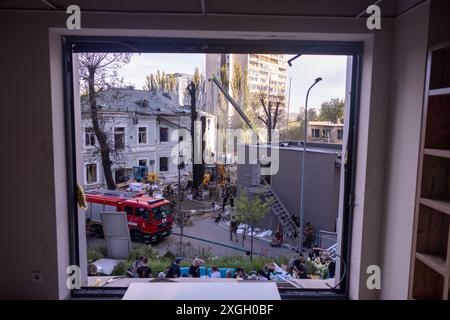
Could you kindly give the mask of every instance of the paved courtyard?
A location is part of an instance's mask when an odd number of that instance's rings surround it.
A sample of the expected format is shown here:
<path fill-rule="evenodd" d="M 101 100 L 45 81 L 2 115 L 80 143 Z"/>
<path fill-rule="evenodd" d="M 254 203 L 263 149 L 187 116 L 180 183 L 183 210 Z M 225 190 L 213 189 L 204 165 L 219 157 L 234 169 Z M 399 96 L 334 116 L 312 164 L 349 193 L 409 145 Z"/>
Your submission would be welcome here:
<path fill-rule="evenodd" d="M 246 255 L 246 251 L 250 251 L 250 236 L 246 236 L 244 243 L 244 247 L 242 247 L 242 235 L 238 235 L 238 242 L 230 241 L 229 231 L 218 224 L 208 215 L 192 218 L 193 224 L 184 228 L 184 235 L 215 242 L 220 244 L 217 244 L 185 237 L 183 239 L 183 243 L 189 243 L 195 248 L 203 248 L 211 251 L 212 256 L 220 256 L 237 254 Z M 291 257 L 295 256 L 295 251 L 284 247 L 274 248 L 270 246 L 270 243 L 260 239 L 253 238 L 253 253 L 260 254 L 267 256 L 274 257 L 284 256 Z M 177 247 L 181 237 L 177 235 L 172 235 L 154 247 L 164 254 L 168 249 L 174 251 Z M 174 227 L 173 232 L 180 233 L 179 227 Z M 227 246 L 219 245 L 222 244 Z"/>
<path fill-rule="evenodd" d="M 222 226 L 219 226 L 209 214 L 191 217 L 192 225 L 185 226 L 184 231 L 183 244 L 189 244 L 191 249 L 198 252 L 203 249 L 210 252 L 212 256 L 239 255 L 246 255 L 246 251 L 250 251 L 250 237 L 247 236 L 244 243 L 244 247 L 242 247 L 242 235 L 238 235 L 238 243 L 229 240 L 229 231 Z M 256 238 L 253 239 L 253 253 L 271 257 L 278 257 L 282 256 L 291 257 L 295 257 L 295 251 L 288 248 L 282 247 L 275 248 L 271 247 L 269 242 Z M 169 250 L 172 252 L 177 252 L 179 247 L 180 235 L 172 234 L 161 242 L 153 246 L 158 251 L 160 255 L 164 255 Z M 89 237 L 87 240 L 88 247 L 101 246 L 105 246 L 105 240 L 97 238 Z M 179 227 L 173 226 L 173 233 L 180 233 Z M 192 239 L 187 236 L 191 236 L 203 240 Z"/>

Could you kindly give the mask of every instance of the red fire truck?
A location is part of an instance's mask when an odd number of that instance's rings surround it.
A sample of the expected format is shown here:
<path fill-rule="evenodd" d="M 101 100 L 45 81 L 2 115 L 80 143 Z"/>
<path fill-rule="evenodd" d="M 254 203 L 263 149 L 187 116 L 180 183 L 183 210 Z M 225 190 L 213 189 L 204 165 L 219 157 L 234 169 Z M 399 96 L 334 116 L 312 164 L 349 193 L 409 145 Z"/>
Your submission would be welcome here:
<path fill-rule="evenodd" d="M 97 190 L 86 193 L 86 199 L 88 206 L 86 217 L 87 222 L 98 236 L 103 236 L 101 221 L 100 216 L 100 212 L 126 212 L 131 239 L 137 242 L 157 242 L 170 235 L 173 223 L 173 218 L 170 211 L 170 202 L 163 198 L 155 198 L 142 195 L 142 193 L 104 190 Z"/>

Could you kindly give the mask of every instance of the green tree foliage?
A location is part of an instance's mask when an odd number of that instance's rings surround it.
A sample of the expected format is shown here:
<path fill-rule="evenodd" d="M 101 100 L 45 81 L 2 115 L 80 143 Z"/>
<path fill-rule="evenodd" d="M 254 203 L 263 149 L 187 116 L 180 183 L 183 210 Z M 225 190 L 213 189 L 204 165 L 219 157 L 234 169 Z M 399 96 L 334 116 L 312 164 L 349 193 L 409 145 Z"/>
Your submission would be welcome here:
<path fill-rule="evenodd" d="M 253 256 L 253 230 L 255 225 L 259 222 L 266 216 L 270 209 L 271 203 L 263 202 L 259 193 L 252 198 L 251 199 L 246 191 L 241 191 L 235 207 L 235 214 L 237 221 L 251 226 L 251 259 Z M 245 237 L 243 237 L 244 242 Z"/>
<path fill-rule="evenodd" d="M 178 86 L 178 82 L 173 74 L 166 74 L 165 71 L 160 71 L 159 68 L 155 74 L 151 73 L 146 76 L 145 84 L 142 89 L 150 91 L 160 90 L 164 92 L 168 92 L 173 93 L 177 92 Z"/>
<path fill-rule="evenodd" d="M 343 99 L 335 98 L 321 104 L 320 111 L 320 115 L 319 117 L 320 121 L 329 121 L 333 123 L 337 123 L 339 120 L 342 124 L 343 123 L 344 117 L 344 103 Z"/>
<path fill-rule="evenodd" d="M 307 115 L 308 121 L 316 121 L 320 120 L 320 116 L 315 108 L 310 108 L 312 109 L 308 109 L 308 113 Z M 298 116 L 301 117 L 302 121 L 304 118 L 304 112 L 302 112 L 301 115 Z"/>

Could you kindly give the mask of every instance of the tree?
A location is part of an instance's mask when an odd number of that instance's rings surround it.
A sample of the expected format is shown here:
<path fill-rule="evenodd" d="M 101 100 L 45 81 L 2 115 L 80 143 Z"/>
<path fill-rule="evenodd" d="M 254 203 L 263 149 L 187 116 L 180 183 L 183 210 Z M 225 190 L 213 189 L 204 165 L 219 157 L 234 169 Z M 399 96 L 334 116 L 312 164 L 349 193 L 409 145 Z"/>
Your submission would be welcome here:
<path fill-rule="evenodd" d="M 164 70 L 161 72 L 158 68 L 156 74 L 151 73 L 148 75 L 146 77 L 145 83 L 143 87 L 144 90 L 153 91 L 160 90 L 160 91 L 173 93 L 177 92 L 178 84 L 177 80 L 173 74 L 166 74 Z"/>
<path fill-rule="evenodd" d="M 253 94 L 252 99 L 252 108 L 256 114 L 257 119 L 264 124 L 265 129 L 267 134 L 267 143 L 271 144 L 272 140 L 272 131 L 276 129 L 279 125 L 279 121 L 283 118 L 284 106 L 284 95 L 280 94 L 277 89 L 272 87 L 273 82 L 269 79 L 269 84 L 266 90 L 262 89 L 260 92 Z"/>
<path fill-rule="evenodd" d="M 95 136 L 96 136 L 99 146 L 103 170 L 108 190 L 115 190 L 115 185 L 112 173 L 112 163 L 110 155 L 111 149 L 110 142 L 108 138 L 108 134 L 104 129 L 101 124 L 97 102 L 98 95 L 109 88 L 119 87 L 122 81 L 118 78 L 117 69 L 130 62 L 130 54 L 126 53 L 79 53 L 80 70 L 79 71 L 80 75 L 81 89 L 87 93 L 90 107 L 90 115 Z"/>
<path fill-rule="evenodd" d="M 156 91 L 158 86 L 156 82 L 155 76 L 152 72 L 151 74 L 146 76 L 145 85 L 144 83 L 143 89 L 145 90 L 152 91 Z"/>
<path fill-rule="evenodd" d="M 320 119 L 320 117 L 315 108 L 308 108 L 308 113 L 307 115 L 308 121 L 319 121 Z M 304 121 L 304 111 L 303 109 L 299 116 L 299 121 Z"/>
<path fill-rule="evenodd" d="M 341 99 L 337 98 L 335 99 L 331 99 L 330 101 L 322 103 L 320 109 L 320 115 L 319 117 L 321 121 L 329 121 L 333 123 L 337 123 L 339 120 L 342 124 L 343 123 L 344 117 L 344 101 Z"/>
<path fill-rule="evenodd" d="M 253 198 L 249 198 L 247 191 L 241 191 L 239 198 L 236 204 L 236 210 L 235 214 L 238 221 L 242 223 L 249 224 L 251 227 L 251 244 L 250 257 L 252 260 L 253 254 L 253 236 L 254 226 L 266 216 L 269 211 L 271 204 L 266 202 L 263 202 L 259 193 Z M 246 229 L 243 235 L 245 238 Z"/>

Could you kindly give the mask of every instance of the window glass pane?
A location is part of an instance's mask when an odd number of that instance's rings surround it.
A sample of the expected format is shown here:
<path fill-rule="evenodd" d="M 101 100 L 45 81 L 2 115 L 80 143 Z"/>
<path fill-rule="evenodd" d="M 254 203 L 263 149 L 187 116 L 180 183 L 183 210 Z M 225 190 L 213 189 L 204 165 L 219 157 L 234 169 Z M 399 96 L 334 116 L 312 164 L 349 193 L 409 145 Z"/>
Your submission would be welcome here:
<path fill-rule="evenodd" d="M 152 209 L 153 215 L 153 219 L 156 220 L 160 220 L 170 215 L 170 209 L 168 205 L 164 205 L 164 206 L 157 207 Z"/>
<path fill-rule="evenodd" d="M 136 208 L 136 217 L 140 217 L 146 219 L 147 221 L 149 217 L 148 210 L 149 209 L 142 208 Z"/>
<path fill-rule="evenodd" d="M 145 127 L 139 127 L 138 130 L 138 143 L 141 144 L 146 144 L 147 142 L 147 128 Z"/>
<path fill-rule="evenodd" d="M 168 128 L 160 128 L 160 142 L 167 142 L 168 140 Z"/>
<path fill-rule="evenodd" d="M 95 135 L 94 131 L 92 127 L 87 127 L 89 128 L 85 128 L 85 146 L 94 146 L 95 144 Z"/>
<path fill-rule="evenodd" d="M 88 164 L 86 167 L 86 177 L 87 183 L 96 183 L 97 181 L 97 171 L 96 164 Z"/>
<path fill-rule="evenodd" d="M 131 207 L 125 207 L 125 211 L 127 215 L 133 215 L 133 208 Z"/>
<path fill-rule="evenodd" d="M 125 129 L 123 128 L 114 128 L 114 141 L 115 149 L 118 150 L 123 150 L 125 147 Z"/>
<path fill-rule="evenodd" d="M 166 157 L 161 157 L 160 160 L 160 171 L 168 171 L 168 158 Z"/>

